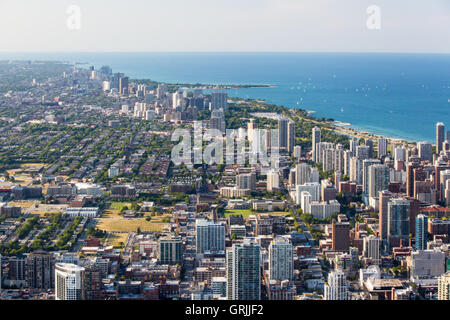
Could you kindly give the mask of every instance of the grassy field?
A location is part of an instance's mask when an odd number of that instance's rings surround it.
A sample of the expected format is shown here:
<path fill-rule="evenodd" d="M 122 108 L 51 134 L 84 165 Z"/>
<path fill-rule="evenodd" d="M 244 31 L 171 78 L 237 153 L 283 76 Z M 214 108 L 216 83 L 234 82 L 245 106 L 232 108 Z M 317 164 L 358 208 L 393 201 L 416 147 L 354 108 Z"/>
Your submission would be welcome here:
<path fill-rule="evenodd" d="M 131 203 L 121 202 L 112 202 L 110 206 L 107 210 L 104 211 L 103 217 L 106 218 L 120 218 L 123 216 L 119 215 L 119 214 L 123 207 L 127 206 L 129 208 L 131 207 Z"/>
<path fill-rule="evenodd" d="M 44 217 L 50 215 L 54 215 L 60 213 L 60 211 L 42 211 L 39 210 L 35 211 L 31 211 L 32 216 L 33 215 L 37 215 L 41 217 Z"/>
<path fill-rule="evenodd" d="M 266 213 L 272 215 L 287 215 L 290 213 L 284 212 L 280 212 L 276 211 L 272 212 L 254 212 L 248 209 L 241 209 L 237 210 L 226 210 L 225 212 L 225 216 L 226 218 L 231 215 L 239 215 L 239 214 L 243 215 L 244 219 L 250 216 L 251 215 L 256 215 L 260 213 Z"/>
<path fill-rule="evenodd" d="M 110 245 L 116 248 L 119 248 L 125 245 L 127 241 L 128 237 L 128 233 L 115 233 L 110 235 L 108 241 L 108 245 Z"/>
<path fill-rule="evenodd" d="M 131 207 L 131 203 L 121 202 L 112 202 L 109 208 L 109 210 L 116 210 L 120 211 L 123 207 L 127 206 L 129 208 Z"/>
<path fill-rule="evenodd" d="M 103 218 L 98 221 L 96 228 L 109 232 L 136 232 L 139 227 L 142 232 L 160 232 L 163 230 L 163 226 L 167 223 L 162 222 L 163 218 L 169 216 L 167 215 L 159 217 L 152 217 L 151 221 L 148 221 L 144 218 L 131 219 L 119 218 Z"/>
<path fill-rule="evenodd" d="M 36 201 L 17 201 L 13 202 L 9 202 L 8 205 L 13 206 L 19 206 L 25 209 L 27 209 L 33 206 L 35 202 Z"/>

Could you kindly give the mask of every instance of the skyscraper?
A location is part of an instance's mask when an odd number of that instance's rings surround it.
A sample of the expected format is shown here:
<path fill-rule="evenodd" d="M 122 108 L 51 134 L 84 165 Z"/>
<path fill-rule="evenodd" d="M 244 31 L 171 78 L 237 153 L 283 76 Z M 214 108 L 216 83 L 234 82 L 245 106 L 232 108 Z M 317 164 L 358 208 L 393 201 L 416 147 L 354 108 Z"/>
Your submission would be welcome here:
<path fill-rule="evenodd" d="M 103 291 L 102 272 L 99 266 L 93 265 L 89 265 L 84 267 L 85 268 L 84 277 L 84 294 L 85 300 L 103 300 Z"/>
<path fill-rule="evenodd" d="M 350 226 L 348 222 L 337 222 L 333 219 L 332 226 L 332 250 L 335 251 L 348 251 L 350 246 L 350 241 L 349 236 Z"/>
<path fill-rule="evenodd" d="M 318 155 L 317 148 L 317 144 L 321 142 L 321 131 L 319 127 L 314 127 L 312 130 L 312 160 L 315 162 L 317 162 L 320 155 Z"/>
<path fill-rule="evenodd" d="M 377 197 L 379 192 L 388 189 L 389 181 L 389 170 L 387 166 L 379 164 L 369 166 L 368 189 L 368 193 L 369 197 Z"/>
<path fill-rule="evenodd" d="M 74 264 L 64 263 L 57 263 L 55 266 L 55 300 L 84 300 L 84 268 Z"/>
<path fill-rule="evenodd" d="M 358 145 L 359 147 L 359 140 L 358 140 L 354 138 L 350 139 L 350 151 L 352 154 L 352 156 L 356 156 L 356 149 Z"/>
<path fill-rule="evenodd" d="M 282 119 L 278 119 L 278 143 L 280 150 L 284 150 L 287 151 L 288 145 L 288 126 L 289 120 L 285 118 L 280 118 Z"/>
<path fill-rule="evenodd" d="M 365 237 L 363 241 L 363 255 L 368 258 L 371 258 L 373 263 L 377 265 L 381 265 L 381 239 L 378 237 L 371 235 L 372 236 Z"/>
<path fill-rule="evenodd" d="M 225 122 L 225 118 L 223 110 L 223 109 L 218 108 L 220 109 L 213 109 L 211 113 L 210 125 L 210 129 L 215 129 L 219 130 L 223 133 L 225 133 L 226 127 Z"/>
<path fill-rule="evenodd" d="M 370 148 L 367 146 L 362 146 L 360 145 L 356 147 L 356 157 L 360 160 L 370 159 L 369 158 L 369 152 Z"/>
<path fill-rule="evenodd" d="M 195 227 L 196 227 L 196 253 L 213 252 L 221 251 L 225 250 L 225 227 L 222 223 L 217 223 L 203 219 L 197 219 Z"/>
<path fill-rule="evenodd" d="M 256 173 L 254 172 L 250 172 L 252 173 L 242 174 L 236 175 L 236 185 L 238 189 L 245 189 L 254 190 L 256 187 Z"/>
<path fill-rule="evenodd" d="M 388 226 L 387 228 L 388 222 L 388 205 L 389 201 L 392 197 L 393 196 L 391 192 L 387 191 L 383 191 L 379 192 L 379 233 L 381 238 L 384 244 L 387 241 L 388 237 Z"/>
<path fill-rule="evenodd" d="M 296 133 L 295 128 L 295 124 L 293 121 L 289 121 L 288 127 L 287 144 L 287 150 L 290 154 L 293 153 L 295 144 L 295 139 Z"/>
<path fill-rule="evenodd" d="M 252 142 L 254 138 L 253 139 L 253 135 L 255 127 L 255 119 L 250 119 L 249 123 L 248 124 L 248 130 L 247 128 L 248 132 L 247 134 L 248 136 L 248 141 L 251 142 Z"/>
<path fill-rule="evenodd" d="M 432 146 L 430 143 L 424 142 L 419 142 L 417 145 L 418 150 L 418 154 L 420 158 L 421 161 L 427 161 L 432 162 L 433 160 Z"/>
<path fill-rule="evenodd" d="M 387 142 L 386 138 L 379 138 L 378 141 L 378 158 L 380 159 L 386 156 L 387 154 Z"/>
<path fill-rule="evenodd" d="M 324 300 L 348 300 L 349 296 L 346 278 L 346 274 L 341 270 L 337 270 L 335 271 L 331 271 L 328 275 L 328 280 L 324 287 Z"/>
<path fill-rule="evenodd" d="M 180 236 L 171 236 L 173 237 L 160 238 L 159 240 L 158 259 L 159 263 L 165 265 L 165 264 L 170 265 L 177 265 L 175 264 L 181 265 L 183 261 L 183 244 L 182 240 Z"/>
<path fill-rule="evenodd" d="M 277 189 L 279 189 L 280 185 L 279 180 L 279 175 L 278 171 L 274 170 L 270 170 L 267 174 L 267 191 L 271 192 Z"/>
<path fill-rule="evenodd" d="M 423 215 L 424 214 L 419 214 L 416 218 L 416 233 L 415 244 L 416 250 L 426 250 L 427 248 L 427 235 L 428 221 L 427 216 Z"/>
<path fill-rule="evenodd" d="M 373 156 L 373 139 L 372 141 L 369 137 L 365 142 L 365 147 L 366 145 L 369 149 L 369 158 L 372 158 Z"/>
<path fill-rule="evenodd" d="M 410 222 L 411 210 L 410 203 L 408 200 L 400 198 L 392 199 L 388 202 L 388 221 L 387 226 L 388 240 L 389 244 L 395 246 L 399 245 L 402 240 L 405 244 L 409 238 L 410 230 Z"/>
<path fill-rule="evenodd" d="M 224 110 L 228 109 L 227 108 L 227 94 L 226 92 L 214 91 L 212 94 L 211 109 L 213 110 L 221 108 Z"/>
<path fill-rule="evenodd" d="M 261 277 L 260 260 L 260 245 L 249 238 L 245 238 L 243 243 L 237 243 L 233 244 L 232 249 L 227 251 L 227 300 L 259 300 L 260 298 Z"/>
<path fill-rule="evenodd" d="M 293 246 L 289 240 L 289 239 L 281 237 L 276 237 L 269 246 L 269 274 L 271 280 L 293 280 L 293 262 Z"/>
<path fill-rule="evenodd" d="M 55 260 L 52 254 L 41 250 L 39 250 L 29 254 L 26 259 L 26 274 L 27 284 L 30 289 L 52 289 L 54 286 L 55 266 Z"/>
<path fill-rule="evenodd" d="M 367 195 L 369 192 L 369 175 L 370 167 L 373 165 L 382 163 L 377 159 L 366 159 L 362 161 L 362 178 L 363 192 Z"/>
<path fill-rule="evenodd" d="M 127 77 L 120 77 L 119 82 L 119 91 L 121 95 L 128 95 L 129 93 L 128 83 L 129 78 Z"/>
<path fill-rule="evenodd" d="M 311 169 L 309 165 L 305 163 L 300 163 L 296 165 L 295 173 L 296 171 L 295 178 L 295 183 L 296 185 L 300 185 L 311 182 Z"/>
<path fill-rule="evenodd" d="M 444 142 L 445 138 L 445 128 L 444 123 L 440 122 L 439 121 L 436 125 L 436 153 L 439 155 L 442 150 L 442 143 Z"/>

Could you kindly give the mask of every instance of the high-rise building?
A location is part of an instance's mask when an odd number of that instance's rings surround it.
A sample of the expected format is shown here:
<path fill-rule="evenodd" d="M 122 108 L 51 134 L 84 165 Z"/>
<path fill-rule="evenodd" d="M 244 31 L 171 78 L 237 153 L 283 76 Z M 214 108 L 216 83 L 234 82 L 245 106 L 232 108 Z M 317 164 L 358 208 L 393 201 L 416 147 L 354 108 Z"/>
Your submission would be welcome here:
<path fill-rule="evenodd" d="M 380 265 L 381 263 L 381 239 L 378 237 L 371 235 L 372 236 L 365 237 L 363 241 L 363 255 L 368 258 L 372 259 L 373 264 Z"/>
<path fill-rule="evenodd" d="M 237 243 L 233 244 L 232 249 L 227 251 L 226 260 L 227 258 L 227 300 L 260 300 L 261 276 L 260 245 L 251 239 L 246 237 L 242 243 Z"/>
<path fill-rule="evenodd" d="M 128 88 L 129 82 L 129 78 L 127 77 L 120 77 L 119 82 L 119 93 L 122 95 L 128 95 L 129 93 L 129 86 Z"/>
<path fill-rule="evenodd" d="M 267 191 L 271 192 L 275 190 L 279 189 L 280 185 L 280 179 L 278 171 L 274 170 L 270 170 L 267 174 Z"/>
<path fill-rule="evenodd" d="M 387 190 L 389 183 L 389 169 L 386 165 L 376 164 L 369 167 L 368 188 L 368 193 L 369 197 L 377 197 L 380 191 Z"/>
<path fill-rule="evenodd" d="M 393 196 L 391 192 L 387 191 L 382 191 L 380 192 L 379 193 L 379 231 L 380 237 L 383 242 L 387 241 L 388 237 L 388 205 L 389 201 L 392 197 Z"/>
<path fill-rule="evenodd" d="M 122 73 L 116 73 L 113 75 L 112 82 L 112 88 L 115 89 L 120 92 L 120 78 L 124 76 L 124 74 Z"/>
<path fill-rule="evenodd" d="M 312 200 L 311 194 L 310 193 L 306 191 L 302 191 L 300 194 L 300 204 L 301 208 L 304 213 L 310 213 L 311 211 L 310 207 Z"/>
<path fill-rule="evenodd" d="M 345 150 L 344 153 L 343 158 L 344 156 L 343 165 L 343 171 L 344 175 L 350 176 L 351 169 L 350 164 L 350 160 L 351 162 L 352 155 L 351 151 L 347 150 Z"/>
<path fill-rule="evenodd" d="M 448 169 L 440 171 L 439 184 L 439 198 L 441 202 L 445 203 L 446 197 L 445 198 L 446 181 L 449 180 L 450 180 L 450 169 Z"/>
<path fill-rule="evenodd" d="M 249 123 L 248 124 L 248 130 L 247 128 L 248 134 L 247 132 L 248 137 L 248 141 L 251 142 L 253 141 L 253 136 L 254 136 L 253 134 L 255 127 L 256 129 L 255 124 L 255 119 L 250 119 Z"/>
<path fill-rule="evenodd" d="M 436 125 L 436 153 L 439 155 L 442 150 L 442 145 L 445 140 L 445 127 L 444 123 L 440 122 L 439 121 Z"/>
<path fill-rule="evenodd" d="M 55 300 L 84 300 L 84 268 L 74 264 L 64 263 L 56 263 L 55 268 Z"/>
<path fill-rule="evenodd" d="M 39 250 L 29 254 L 26 259 L 26 276 L 27 284 L 28 288 L 33 289 L 50 289 L 54 288 L 55 264 L 55 260 L 52 254 L 41 250 Z"/>
<path fill-rule="evenodd" d="M 295 124 L 293 121 L 289 121 L 288 125 L 287 144 L 287 150 L 290 154 L 293 153 L 295 144 L 295 139 L 296 135 Z"/>
<path fill-rule="evenodd" d="M 302 147 L 300 146 L 295 146 L 294 149 L 294 157 L 298 159 L 301 158 L 302 154 Z"/>
<path fill-rule="evenodd" d="M 350 152 L 353 154 L 351 155 L 356 157 L 356 149 L 358 145 L 359 147 L 359 140 L 355 139 L 356 138 L 351 138 L 350 141 Z"/>
<path fill-rule="evenodd" d="M 368 150 L 369 154 L 369 158 L 372 158 L 373 156 L 373 144 L 374 146 L 373 139 L 372 141 L 369 137 L 365 142 L 365 146 L 366 146 L 370 149 Z"/>
<path fill-rule="evenodd" d="M 420 163 L 416 162 L 411 162 L 407 164 L 406 169 L 406 193 L 408 197 L 412 197 L 414 196 L 414 192 L 415 178 L 414 173 L 415 169 L 420 168 Z"/>
<path fill-rule="evenodd" d="M 85 300 L 103 300 L 103 291 L 102 272 L 100 267 L 95 265 L 89 265 L 84 267 L 85 268 L 84 277 L 84 292 Z"/>
<path fill-rule="evenodd" d="M 424 214 L 419 214 L 416 218 L 416 235 L 415 242 L 416 250 L 426 250 L 427 248 L 427 236 L 428 220 L 427 216 L 423 215 Z"/>
<path fill-rule="evenodd" d="M 159 241 L 158 260 L 160 264 L 165 265 L 177 265 L 175 264 L 181 265 L 183 261 L 183 244 L 182 240 L 180 236 L 171 236 L 173 237 L 160 238 Z"/>
<path fill-rule="evenodd" d="M 394 148 L 394 165 L 396 170 L 399 170 L 399 166 L 398 168 L 400 162 L 404 162 L 406 159 L 406 151 L 405 147 L 401 146 L 398 146 Z"/>
<path fill-rule="evenodd" d="M 424 142 L 419 142 L 417 145 L 418 150 L 418 154 L 420 158 L 421 161 L 428 161 L 432 163 L 433 159 L 432 146 L 430 143 Z"/>
<path fill-rule="evenodd" d="M 295 177 L 295 183 L 296 185 L 300 185 L 311 182 L 311 169 L 309 165 L 305 163 L 300 163 L 296 165 L 295 172 L 296 172 Z"/>
<path fill-rule="evenodd" d="M 225 118 L 223 110 L 223 109 L 218 108 L 220 109 L 213 109 L 211 113 L 210 125 L 210 129 L 215 129 L 219 130 L 223 133 L 225 133 L 226 127 L 225 122 Z"/>
<path fill-rule="evenodd" d="M 314 127 L 312 130 L 312 159 L 314 162 L 318 162 L 318 158 L 321 157 L 318 155 L 317 148 L 317 144 L 321 142 L 321 131 L 319 127 Z"/>
<path fill-rule="evenodd" d="M 224 110 L 228 109 L 227 108 L 227 94 L 226 92 L 214 91 L 212 94 L 211 109 L 213 110 L 221 108 Z"/>
<path fill-rule="evenodd" d="M 378 158 L 380 159 L 384 158 L 387 154 L 387 142 L 386 138 L 381 137 L 383 138 L 378 138 Z"/>
<path fill-rule="evenodd" d="M 360 145 L 356 147 L 356 156 L 359 160 L 363 160 L 371 158 L 369 156 L 370 147 L 368 146 L 364 146 Z"/>
<path fill-rule="evenodd" d="M 280 149 L 280 150 L 284 150 L 287 151 L 288 145 L 288 130 L 289 120 L 286 118 L 281 118 L 279 119 L 278 120 L 278 145 Z"/>
<path fill-rule="evenodd" d="M 361 185 L 363 184 L 362 165 L 362 160 L 361 160 L 356 157 L 352 157 L 350 160 L 350 180 L 355 182 L 359 185 Z"/>
<path fill-rule="evenodd" d="M 225 251 L 225 227 L 223 224 L 210 221 L 208 221 L 205 219 L 196 219 L 196 252 L 199 253 L 212 252 Z"/>
<path fill-rule="evenodd" d="M 348 251 L 350 246 L 350 240 L 349 236 L 350 228 L 350 224 L 347 222 L 337 222 L 333 219 L 332 226 L 332 250 L 335 251 Z"/>
<path fill-rule="evenodd" d="M 341 270 L 337 270 L 335 271 L 331 271 L 328 275 L 328 280 L 324 287 L 324 300 L 349 300 L 349 294 L 347 285 L 346 274 Z"/>
<path fill-rule="evenodd" d="M 363 192 L 367 195 L 369 192 L 369 171 L 371 166 L 376 164 L 380 164 L 381 163 L 380 160 L 376 159 L 366 159 L 362 161 L 362 180 Z"/>
<path fill-rule="evenodd" d="M 308 183 L 301 185 L 296 185 L 296 204 L 300 206 L 301 200 L 301 193 L 304 191 L 308 192 L 311 196 L 311 201 L 320 201 L 321 190 L 321 186 L 320 184 L 315 182 L 316 183 Z"/>
<path fill-rule="evenodd" d="M 400 198 L 391 199 L 388 203 L 388 218 L 387 229 L 388 239 L 389 243 L 395 246 L 399 245 L 400 241 L 407 242 L 409 238 L 410 230 L 410 226 L 411 210 L 410 203 L 408 200 Z"/>
<path fill-rule="evenodd" d="M 438 284 L 438 300 L 446 300 L 446 301 L 450 300 L 450 272 L 447 272 L 439 277 Z"/>
<path fill-rule="evenodd" d="M 293 280 L 293 262 L 294 264 L 293 255 L 293 246 L 289 240 L 289 239 L 282 237 L 276 237 L 269 246 L 269 274 L 271 280 Z"/>
<path fill-rule="evenodd" d="M 238 189 L 247 189 L 252 190 L 256 189 L 256 175 L 257 174 L 254 172 L 249 173 L 236 175 L 236 185 Z"/>

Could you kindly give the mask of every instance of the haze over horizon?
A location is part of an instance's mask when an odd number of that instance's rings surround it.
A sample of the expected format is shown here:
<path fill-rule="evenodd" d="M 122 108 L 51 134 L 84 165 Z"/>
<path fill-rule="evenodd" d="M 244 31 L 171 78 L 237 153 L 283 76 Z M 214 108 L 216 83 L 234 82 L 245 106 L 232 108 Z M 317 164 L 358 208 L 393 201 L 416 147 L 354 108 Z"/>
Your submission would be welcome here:
<path fill-rule="evenodd" d="M 370 0 L 349 0 L 344 4 L 331 0 L 302 1 L 292 0 L 248 0 L 244 2 L 236 0 L 193 0 L 188 2 L 181 0 L 130 0 L 125 5 L 128 10 L 124 10 L 124 2 L 99 0 L 94 2 L 85 0 L 46 0 L 32 3 L 22 0 L 0 0 L 0 24 L 2 39 L 0 52 L 218 52 L 362 52 L 423 53 L 450 53 L 450 2 L 443 0 L 433 0 L 426 2 L 415 0 L 406 1 Z M 366 26 L 371 14 L 366 10 L 373 4 L 380 9 L 380 29 L 371 30 Z M 68 20 L 74 16 L 73 5 L 80 10 L 79 27 L 68 28 Z"/>

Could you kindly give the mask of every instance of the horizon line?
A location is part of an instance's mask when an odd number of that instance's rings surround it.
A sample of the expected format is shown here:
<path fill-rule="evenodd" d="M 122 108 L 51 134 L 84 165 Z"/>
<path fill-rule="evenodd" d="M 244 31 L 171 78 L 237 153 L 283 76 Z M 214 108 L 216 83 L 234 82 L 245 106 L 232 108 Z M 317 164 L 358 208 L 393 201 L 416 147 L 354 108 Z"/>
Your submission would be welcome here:
<path fill-rule="evenodd" d="M 409 52 L 389 51 L 157 51 L 159 50 L 151 51 L 140 50 L 136 51 L 95 51 L 0 51 L 0 54 L 101 54 L 122 54 L 126 53 L 139 54 L 207 54 L 395 54 L 402 55 L 400 54 L 411 55 L 450 55 L 450 52 L 427 52 L 413 51 Z"/>

